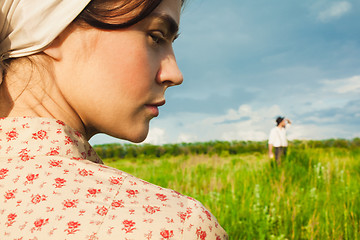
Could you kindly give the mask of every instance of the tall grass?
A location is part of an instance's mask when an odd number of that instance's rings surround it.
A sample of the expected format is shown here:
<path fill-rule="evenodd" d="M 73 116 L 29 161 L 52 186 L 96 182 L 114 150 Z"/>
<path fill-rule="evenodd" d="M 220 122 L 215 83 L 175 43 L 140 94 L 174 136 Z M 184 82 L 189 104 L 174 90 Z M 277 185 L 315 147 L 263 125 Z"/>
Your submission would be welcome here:
<path fill-rule="evenodd" d="M 309 149 L 290 149 L 287 159 L 278 166 L 264 155 L 259 153 L 230 156 L 229 155 L 219 156 L 215 155 L 181 156 L 158 159 L 105 159 L 106 164 L 130 173 L 155 184 L 172 189 L 195 198 L 202 202 L 217 218 L 220 223 L 227 231 L 231 239 L 359 239 L 360 231 L 360 151 L 355 149 L 350 151 L 336 148 L 324 149 Z"/>

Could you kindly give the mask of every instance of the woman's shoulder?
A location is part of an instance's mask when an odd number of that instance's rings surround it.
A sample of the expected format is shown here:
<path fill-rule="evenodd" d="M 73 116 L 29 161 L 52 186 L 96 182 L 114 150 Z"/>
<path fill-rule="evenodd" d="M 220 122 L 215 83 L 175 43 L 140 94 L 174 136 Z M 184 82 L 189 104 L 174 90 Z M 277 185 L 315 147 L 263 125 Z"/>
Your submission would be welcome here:
<path fill-rule="evenodd" d="M 107 239 L 111 237 L 126 236 L 130 239 L 144 239 L 144 235 L 157 239 L 169 237 L 176 239 L 201 239 L 205 236 L 214 236 L 209 239 L 226 239 L 226 234 L 215 218 L 200 202 L 173 190 L 150 183 L 120 170 L 82 159 L 76 159 L 59 156 L 38 156 L 25 162 L 20 158 L 7 159 L 2 171 L 1 180 L 6 200 L 4 206 L 6 210 L 0 214 L 4 217 L 9 216 L 19 216 L 10 223 L 13 225 L 23 229 L 13 237 L 30 236 L 42 236 L 53 234 L 67 235 L 81 238 L 94 236 L 100 239 Z M 15 202 L 17 208 L 11 208 Z M 30 213 L 24 216 L 24 212 Z"/>
<path fill-rule="evenodd" d="M 132 236 L 137 238 L 151 233 L 154 239 L 159 239 L 173 236 L 176 239 L 227 239 L 227 234 L 210 211 L 199 201 L 189 196 L 180 193 L 172 189 L 167 188 L 151 183 L 120 170 L 103 165 L 97 165 L 91 162 L 85 164 L 97 167 L 102 176 L 101 178 L 108 188 L 118 187 L 110 205 L 109 214 L 113 219 L 109 218 L 103 222 L 103 226 L 113 226 L 112 232 L 119 234 L 124 231 L 125 225 L 132 225 L 133 230 L 129 232 L 129 237 Z M 114 224 L 120 224 L 115 227 Z"/>
<path fill-rule="evenodd" d="M 153 229 L 153 235 L 157 231 L 160 237 L 164 237 L 164 234 L 175 237 L 175 239 L 179 239 L 178 234 L 182 235 L 181 239 L 205 239 L 205 236 L 209 236 L 206 239 L 227 239 L 227 234 L 219 224 L 217 220 L 207 208 L 199 201 L 191 197 L 182 194 L 174 190 L 153 184 L 119 170 L 106 167 L 110 173 L 120 172 L 125 178 L 121 189 L 115 198 L 119 201 L 123 200 L 126 205 L 130 206 L 130 211 L 134 211 L 133 213 L 135 218 L 139 217 L 142 221 L 137 224 L 143 229 Z"/>

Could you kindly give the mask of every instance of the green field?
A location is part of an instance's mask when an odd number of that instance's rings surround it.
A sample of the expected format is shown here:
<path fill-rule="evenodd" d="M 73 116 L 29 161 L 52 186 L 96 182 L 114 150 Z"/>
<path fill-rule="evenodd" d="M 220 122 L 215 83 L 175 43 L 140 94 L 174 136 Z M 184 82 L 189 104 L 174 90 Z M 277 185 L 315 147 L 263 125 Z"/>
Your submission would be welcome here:
<path fill-rule="evenodd" d="M 347 148 L 339 147 L 323 147 L 319 148 L 314 145 L 313 147 L 290 147 L 288 156 L 281 166 L 277 166 L 262 152 L 231 154 L 227 151 L 223 151 L 219 154 L 192 154 L 173 156 L 165 155 L 158 158 L 142 155 L 135 158 L 110 158 L 104 159 L 106 164 L 132 174 L 155 184 L 172 189 L 195 198 L 202 202 L 215 216 L 228 233 L 231 239 L 360 239 L 360 151 L 358 147 Z"/>

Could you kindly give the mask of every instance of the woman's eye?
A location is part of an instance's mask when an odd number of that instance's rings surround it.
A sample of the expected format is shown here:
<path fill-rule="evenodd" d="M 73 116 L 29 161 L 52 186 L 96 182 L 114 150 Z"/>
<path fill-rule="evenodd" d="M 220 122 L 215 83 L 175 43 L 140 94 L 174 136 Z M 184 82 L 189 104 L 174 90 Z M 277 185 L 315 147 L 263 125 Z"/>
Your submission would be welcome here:
<path fill-rule="evenodd" d="M 159 31 L 155 31 L 157 32 L 151 32 L 149 35 L 153 41 L 154 43 L 159 44 L 166 41 L 163 33 Z"/>

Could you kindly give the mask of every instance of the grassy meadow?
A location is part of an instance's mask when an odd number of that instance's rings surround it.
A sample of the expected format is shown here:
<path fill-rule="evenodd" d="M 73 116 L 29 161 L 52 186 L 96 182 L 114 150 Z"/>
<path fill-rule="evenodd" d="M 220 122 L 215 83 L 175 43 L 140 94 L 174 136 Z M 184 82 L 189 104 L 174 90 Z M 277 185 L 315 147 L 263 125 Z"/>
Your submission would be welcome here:
<path fill-rule="evenodd" d="M 336 147 L 324 148 L 311 147 L 307 148 L 291 147 L 286 158 L 279 167 L 262 152 L 231 154 L 225 151 L 220 154 L 207 154 L 152 157 L 148 158 L 145 154 L 136 158 L 104 158 L 106 164 L 122 170 L 153 183 L 164 187 L 170 188 L 199 200 L 213 213 L 232 239 L 360 239 L 360 151 L 358 147 L 352 148 L 340 148 Z"/>

